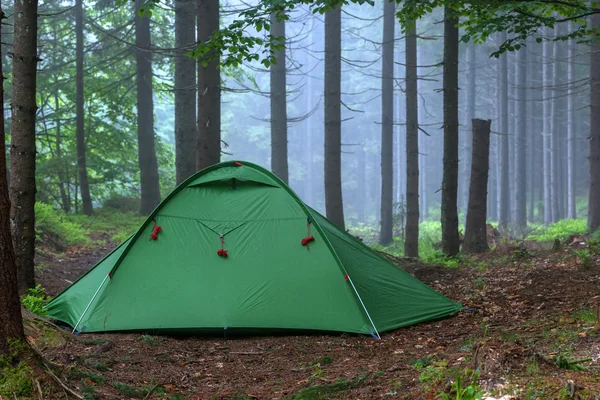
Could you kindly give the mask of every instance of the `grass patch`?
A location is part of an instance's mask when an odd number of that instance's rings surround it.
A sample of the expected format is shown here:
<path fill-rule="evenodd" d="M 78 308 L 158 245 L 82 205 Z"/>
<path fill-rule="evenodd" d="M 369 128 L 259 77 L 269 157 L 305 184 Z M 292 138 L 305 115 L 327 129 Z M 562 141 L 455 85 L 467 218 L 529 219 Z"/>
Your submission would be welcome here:
<path fill-rule="evenodd" d="M 103 386 L 105 382 L 103 377 L 99 374 L 91 373 L 74 369 L 70 371 L 68 375 L 70 379 L 77 380 L 87 379 L 96 384 L 96 385 Z"/>
<path fill-rule="evenodd" d="M 111 386 L 118 390 L 123 394 L 128 397 L 139 398 L 143 398 L 148 393 L 142 390 L 130 385 L 120 382 L 116 381 L 111 383 Z"/>
<path fill-rule="evenodd" d="M 327 399 L 341 392 L 347 391 L 358 386 L 366 380 L 370 373 L 353 378 L 352 380 L 342 379 L 334 383 L 314 385 L 301 391 L 295 395 L 286 399 L 290 400 L 316 400 Z"/>
<path fill-rule="evenodd" d="M 87 345 L 98 345 L 106 342 L 106 340 L 104 339 L 98 338 L 100 339 L 81 339 L 78 341 L 82 344 Z"/>
<path fill-rule="evenodd" d="M 140 336 L 138 339 L 138 341 L 142 341 L 150 345 L 154 346 L 158 345 L 158 343 L 156 339 L 150 335 L 145 334 L 145 335 Z"/>
<path fill-rule="evenodd" d="M 89 232 L 79 223 L 72 221 L 68 214 L 60 210 L 56 210 L 51 205 L 40 202 L 35 202 L 35 209 L 36 236 L 40 236 L 43 232 L 59 237 L 67 245 L 77 245 L 88 244 L 89 240 L 88 236 Z"/>
<path fill-rule="evenodd" d="M 587 221 L 584 219 L 564 219 L 551 224 L 547 227 L 537 226 L 531 235 L 529 235 L 527 239 L 542 242 L 551 242 L 557 239 L 562 240 L 566 239 L 569 235 L 576 234 L 580 234 L 586 232 L 587 228 Z"/>
<path fill-rule="evenodd" d="M 94 215 L 90 216 L 69 214 L 69 219 L 85 228 L 87 230 L 91 230 L 103 235 L 109 236 L 111 241 L 120 243 L 124 241 L 139 228 L 146 218 L 141 216 L 134 212 L 123 212 L 110 208 L 94 209 Z"/>

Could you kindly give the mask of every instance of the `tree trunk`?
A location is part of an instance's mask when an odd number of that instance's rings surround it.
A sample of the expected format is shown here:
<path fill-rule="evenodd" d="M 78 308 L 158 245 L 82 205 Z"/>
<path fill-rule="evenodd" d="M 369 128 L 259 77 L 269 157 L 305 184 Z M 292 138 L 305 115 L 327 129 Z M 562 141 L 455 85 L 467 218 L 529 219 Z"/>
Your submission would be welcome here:
<path fill-rule="evenodd" d="M 588 220 L 588 228 L 591 232 L 600 228 L 600 42 L 596 41 L 591 44 L 590 74 L 591 78 L 590 83 L 590 90 L 591 96 L 590 101 L 591 105 L 590 124 L 590 154 L 589 158 L 590 170 L 590 182 Z M 595 14 L 592 18 L 592 25 L 595 27 L 600 27 L 600 14 Z"/>
<path fill-rule="evenodd" d="M 9 348 L 9 339 L 24 339 L 24 335 L 18 291 L 16 267 L 12 241 L 9 216 L 11 207 L 9 198 L 6 165 L 4 106 L 4 91 L 3 87 L 4 79 L 2 72 L 2 65 L 0 62 L 0 81 L 2 85 L 0 89 L 0 355 L 8 354 Z M 6 18 L 0 4 L 0 22 Z M 16 5 L 15 10 L 20 7 L 21 11 L 28 5 Z M 0 35 L 0 50 L 2 41 Z"/>
<path fill-rule="evenodd" d="M 219 64 L 220 60 L 217 55 L 204 67 L 201 59 L 198 65 L 198 114 L 196 160 L 196 169 L 202 169 L 220 162 L 221 148 L 221 86 Z M 219 2 L 214 0 L 197 0 L 197 42 L 206 42 L 219 27 Z"/>
<path fill-rule="evenodd" d="M 194 173 L 196 169 L 196 72 L 194 59 L 186 55 L 187 51 L 194 47 L 195 41 L 195 24 L 196 12 L 194 0 L 175 0 L 175 45 L 177 52 L 174 62 L 174 84 L 175 122 L 176 174 L 176 183 L 179 184 Z"/>
<path fill-rule="evenodd" d="M 15 258 L 17 269 L 17 279 L 20 293 L 25 293 L 27 289 L 35 286 L 34 272 L 35 220 L 35 204 L 36 184 L 35 180 L 36 152 L 35 120 L 36 116 L 36 66 L 38 61 L 37 52 L 37 0 L 24 0 L 15 2 L 14 12 L 13 77 L 12 110 L 11 161 L 11 176 L 10 189 L 11 213 Z"/>
<path fill-rule="evenodd" d="M 526 86 L 527 82 L 527 49 L 524 48 L 517 52 L 517 103 L 517 116 L 516 128 L 515 173 L 516 177 L 515 194 L 516 199 L 514 220 L 516 229 L 522 230 L 527 226 L 526 205 L 526 193 L 527 189 L 526 182 L 527 178 L 526 155 L 527 131 L 527 90 Z"/>
<path fill-rule="evenodd" d="M 509 120 L 508 115 L 508 54 L 503 54 L 500 59 L 499 72 L 500 88 L 499 95 L 500 123 L 499 125 L 501 134 L 500 141 L 500 174 L 499 197 L 499 226 L 502 230 L 506 230 L 509 220 L 509 196 L 510 192 L 509 187 L 509 139 L 508 124 Z M 500 36 L 500 41 L 504 42 L 507 37 L 504 31 Z"/>
<path fill-rule="evenodd" d="M 140 215 L 149 215 L 160 202 L 160 192 L 157 160 L 155 146 L 153 99 L 153 79 L 150 28 L 150 19 L 146 17 L 140 17 L 137 13 L 143 3 L 143 0 L 136 0 L 135 32 L 136 40 L 136 74 L 137 96 L 138 158 L 139 162 L 141 190 Z"/>
<path fill-rule="evenodd" d="M 491 120 L 473 119 L 472 164 L 469 191 L 469 198 L 463 251 L 467 253 L 482 253 L 489 250 L 487 239 L 486 221 L 487 211 L 487 192 L 489 161 L 490 134 Z"/>
<path fill-rule="evenodd" d="M 417 46 L 416 23 L 415 21 L 413 27 L 406 32 L 405 41 L 406 45 L 405 56 L 406 71 L 405 75 L 406 81 L 406 197 L 406 218 L 405 241 L 404 251 L 406 256 L 411 257 L 419 257 L 419 251 L 418 247 L 419 231 L 419 156 L 418 103 L 417 68 Z"/>
<path fill-rule="evenodd" d="M 395 1 L 384 0 L 383 36 L 382 63 L 382 105 L 381 114 L 382 118 L 381 133 L 381 176 L 382 180 L 381 191 L 381 227 L 379 240 L 381 245 L 390 245 L 393 241 L 393 139 L 394 127 L 393 123 L 394 115 L 393 105 L 394 83 L 394 36 L 395 14 Z"/>
<path fill-rule="evenodd" d="M 441 214 L 442 236 L 442 250 L 445 254 L 453 256 L 459 253 L 458 216 L 457 210 L 458 164 L 459 131 L 458 114 L 458 63 L 459 41 L 458 19 L 451 8 L 445 6 L 444 13 L 444 25 L 443 82 L 444 146 Z"/>
<path fill-rule="evenodd" d="M 287 122 L 287 105 L 286 92 L 287 88 L 286 79 L 286 53 L 285 48 L 275 52 L 275 57 L 276 63 L 270 66 L 270 107 L 271 115 L 270 119 L 271 129 L 271 166 L 272 172 L 285 182 L 287 183 L 289 178 L 288 169 L 288 145 Z M 285 21 L 278 22 L 275 13 L 271 17 L 271 35 L 285 38 Z"/>
<path fill-rule="evenodd" d="M 568 107 L 567 156 L 567 217 L 571 219 L 576 219 L 576 199 L 575 184 L 576 178 L 575 169 L 576 165 L 575 160 L 576 128 L 576 116 L 575 93 L 574 88 L 576 65 L 575 42 L 572 38 L 568 43 L 568 80 L 569 84 L 567 109 Z M 570 23 L 570 29 L 574 25 Z"/>
<path fill-rule="evenodd" d="M 544 213 L 544 224 L 547 226 L 552 220 L 551 175 L 551 146 L 552 124 L 552 101 L 550 98 L 551 92 L 548 88 L 552 78 L 552 66 L 549 60 L 553 58 L 552 45 L 549 41 L 543 43 L 543 79 L 542 77 L 543 92 L 542 96 L 543 100 L 543 157 Z"/>
<path fill-rule="evenodd" d="M 55 127 L 56 137 L 55 141 L 56 145 L 56 157 L 58 161 L 58 167 L 59 191 L 62 205 L 62 209 L 66 212 L 70 212 L 70 200 L 66 188 L 69 183 L 65 173 L 68 169 L 67 163 L 63 163 L 62 154 L 62 141 L 60 113 L 60 107 L 59 92 L 57 88 L 54 94 L 55 109 Z M 63 164 L 65 168 L 63 171 Z"/>
<path fill-rule="evenodd" d="M 551 105 L 552 125 L 550 142 L 551 150 L 550 165 L 551 163 L 551 172 L 550 184 L 552 209 L 551 210 L 552 222 L 558 221 L 559 217 L 559 203 L 558 199 L 559 195 L 558 189 L 559 181 L 559 149 L 558 142 L 560 133 L 559 128 L 559 101 L 557 92 L 553 89 L 552 94 Z M 559 81 L 559 63 L 557 58 L 559 54 L 558 47 L 558 42 L 553 42 L 553 53 L 554 53 L 552 65 L 553 69 L 552 84 L 552 88 L 557 88 Z M 559 33 L 558 25 L 556 25 L 554 31 L 556 37 Z M 545 85 L 549 85 L 546 81 Z"/>
<path fill-rule="evenodd" d="M 325 13 L 325 66 L 324 87 L 325 133 L 324 148 L 325 158 L 324 167 L 326 216 L 341 229 L 345 229 L 341 177 L 341 54 L 341 8 L 337 7 Z"/>
<path fill-rule="evenodd" d="M 89 216 L 93 213 L 92 201 L 90 193 L 87 170 L 86 159 L 85 130 L 84 99 L 84 52 L 83 50 L 84 42 L 83 19 L 84 13 L 82 0 L 75 0 L 76 30 L 76 142 L 78 171 L 83 213 Z"/>
<path fill-rule="evenodd" d="M 469 184 L 470 180 L 469 175 L 471 171 L 471 163 L 472 153 L 471 155 L 472 134 L 471 125 L 476 113 L 476 85 L 477 81 L 476 76 L 477 69 L 476 60 L 476 52 L 474 43 L 467 44 L 467 54 L 468 82 L 466 94 L 466 106 L 464 131 L 463 146 L 463 151 L 464 157 L 462 161 L 462 168 L 461 172 L 463 181 L 461 197 L 464 205 L 464 218 L 466 218 L 469 195 Z"/>

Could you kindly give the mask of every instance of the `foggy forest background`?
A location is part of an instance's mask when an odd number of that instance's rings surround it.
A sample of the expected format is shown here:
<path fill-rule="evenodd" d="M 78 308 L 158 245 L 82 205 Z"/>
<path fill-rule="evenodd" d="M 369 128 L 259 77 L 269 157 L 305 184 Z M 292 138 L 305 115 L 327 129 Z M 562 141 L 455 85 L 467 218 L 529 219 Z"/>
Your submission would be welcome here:
<path fill-rule="evenodd" d="M 176 187 L 176 120 L 175 93 L 180 90 L 194 103 L 179 113 L 189 121 L 196 121 L 196 62 L 188 57 L 188 86 L 175 87 L 176 60 L 181 60 L 192 46 L 175 43 L 175 3 L 164 0 L 153 11 L 149 26 L 150 37 L 141 36 L 133 2 L 117 8 L 112 0 L 84 1 L 81 8 L 71 1 L 44 1 L 39 4 L 37 100 L 37 200 L 70 213 L 80 213 L 84 207 L 78 166 L 76 133 L 77 123 L 83 124 L 89 190 L 93 208 L 112 206 L 129 212 L 140 210 L 140 168 L 138 164 L 138 129 L 143 129 L 137 113 L 154 114 L 153 127 L 161 198 Z M 459 94 L 460 150 L 458 203 L 460 223 L 464 225 L 470 168 L 472 118 L 492 119 L 487 213 L 489 222 L 505 219 L 509 226 L 547 224 L 564 219 L 586 219 L 589 185 L 590 45 L 571 40 L 537 42 L 535 37 L 527 38 L 527 47 L 495 57 L 490 56 L 506 39 L 506 34 L 495 34 L 486 44 L 459 43 Z M 374 7 L 350 4 L 342 8 L 342 38 L 341 94 L 343 208 L 346 227 L 369 242 L 377 242 L 381 217 L 381 172 L 382 120 L 393 120 L 393 208 L 395 237 L 403 236 L 406 194 L 406 120 L 405 39 L 398 20 L 393 25 L 393 102 L 389 108 L 382 105 L 384 3 L 376 0 Z M 309 205 L 325 215 L 324 148 L 324 17 L 300 6 L 291 15 L 285 26 L 286 115 L 289 185 Z M 419 185 L 420 221 L 440 221 L 443 144 L 442 64 L 443 50 L 443 9 L 437 9 L 417 22 Z M 247 160 L 271 169 L 271 120 L 283 118 L 271 114 L 271 69 L 258 61 L 221 69 L 221 104 L 222 160 Z M 10 133 L 12 13 L 13 2 L 2 1 L 8 18 L 3 26 L 2 62 L 7 83 L 5 97 L 6 131 Z M 150 40 L 152 84 L 138 108 L 136 53 Z M 221 25 L 229 23 L 245 5 L 238 1 L 221 2 Z M 76 62 L 83 63 L 84 104 L 79 113 L 76 104 Z M 563 36 L 570 29 L 566 22 L 542 33 L 547 36 Z M 195 33 L 195 2 L 190 2 L 187 22 Z M 517 150 L 524 151 L 524 165 L 517 165 Z M 81 30 L 74 29 L 79 11 L 83 22 Z M 508 182 L 500 181 L 503 168 L 507 170 Z M 508 146 L 506 155 L 501 152 L 503 139 Z M 76 46 L 78 33 L 82 46 Z M 500 215 L 504 203 L 506 216 Z"/>

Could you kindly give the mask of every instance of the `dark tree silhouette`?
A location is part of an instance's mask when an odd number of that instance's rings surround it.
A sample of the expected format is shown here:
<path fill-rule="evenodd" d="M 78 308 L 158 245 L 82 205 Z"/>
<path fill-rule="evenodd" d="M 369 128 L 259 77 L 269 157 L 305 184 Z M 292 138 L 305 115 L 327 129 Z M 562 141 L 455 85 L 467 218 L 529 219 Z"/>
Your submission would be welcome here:
<path fill-rule="evenodd" d="M 600 41 L 594 41 L 591 47 L 590 70 L 590 91 L 591 95 L 590 100 L 591 105 L 590 124 L 590 151 L 589 155 L 590 175 L 589 205 L 588 218 L 588 230 L 595 230 L 600 229 Z M 592 25 L 595 27 L 600 27 L 600 14 L 595 14 L 592 18 Z"/>
<path fill-rule="evenodd" d="M 491 120 L 472 119 L 472 163 L 469 190 L 469 198 L 465 231 L 465 237 L 462 252 L 471 253 L 481 253 L 489 250 L 487 239 L 486 223 L 487 207 L 487 191 L 489 164 L 490 132 L 491 128 Z"/>
<path fill-rule="evenodd" d="M 271 131 L 271 166 L 272 172 L 285 182 L 288 183 L 288 135 L 287 130 L 286 67 L 286 50 L 284 48 L 275 52 L 275 58 L 276 62 L 270 66 L 270 107 L 271 113 L 270 117 Z M 285 38 L 285 20 L 277 21 L 276 14 L 271 14 L 271 34 L 276 37 L 280 37 Z"/>
<path fill-rule="evenodd" d="M 509 120 L 508 115 L 508 58 L 506 53 L 500 57 L 499 74 L 500 85 L 499 92 L 499 101 L 500 119 L 499 124 L 501 136 L 500 143 L 500 178 L 499 201 L 499 225 L 501 229 L 506 229 L 509 221 L 509 138 L 508 124 Z M 507 37 L 504 31 L 500 36 L 500 42 L 504 42 Z"/>
<path fill-rule="evenodd" d="M 442 235 L 442 251 L 446 254 L 452 256 L 458 254 L 460 245 L 459 241 L 457 203 L 458 187 L 458 156 L 459 138 L 458 107 L 458 63 L 459 41 L 458 19 L 451 7 L 444 7 L 444 33 L 443 76 L 444 146 L 441 213 Z"/>
<path fill-rule="evenodd" d="M 34 269 L 35 217 L 35 205 L 36 183 L 35 177 L 36 161 L 36 137 L 35 133 L 36 103 L 36 68 L 38 60 L 37 51 L 37 0 L 24 0 L 15 2 L 14 13 L 14 20 L 12 114 L 10 195 L 15 257 L 17 268 L 17 278 L 20 292 L 25 293 L 27 289 L 35 286 Z"/>

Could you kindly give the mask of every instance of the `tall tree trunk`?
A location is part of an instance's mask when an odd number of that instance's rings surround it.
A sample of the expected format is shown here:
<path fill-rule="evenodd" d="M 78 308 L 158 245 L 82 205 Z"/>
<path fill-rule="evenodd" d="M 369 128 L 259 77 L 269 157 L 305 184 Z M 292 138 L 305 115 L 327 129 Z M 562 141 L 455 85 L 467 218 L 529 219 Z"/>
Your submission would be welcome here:
<path fill-rule="evenodd" d="M 186 55 L 186 52 L 194 46 L 196 33 L 195 23 L 196 11 L 194 0 L 175 0 L 175 46 L 178 50 L 174 62 L 174 83 L 175 121 L 176 179 L 177 184 L 179 184 L 194 173 L 196 169 L 196 72 L 194 59 Z"/>
<path fill-rule="evenodd" d="M 489 161 L 490 136 L 491 120 L 474 119 L 472 123 L 473 128 L 472 153 L 472 165 L 469 189 L 470 189 L 463 251 L 467 253 L 481 253 L 489 250 L 487 239 L 486 219 L 487 213 L 487 192 Z"/>
<path fill-rule="evenodd" d="M 575 94 L 574 87 L 576 66 L 575 59 L 575 42 L 572 38 L 568 43 L 568 80 L 569 84 L 568 97 L 568 106 L 567 156 L 567 217 L 571 219 L 576 219 L 576 199 L 575 184 L 576 178 L 575 169 L 576 165 L 575 160 L 576 128 L 576 115 Z M 572 22 L 569 27 L 572 28 Z"/>
<path fill-rule="evenodd" d="M 395 14 L 395 1 L 385 0 L 384 3 L 382 65 L 382 105 L 381 114 L 382 118 L 381 143 L 381 176 L 382 180 L 381 191 L 381 227 L 379 240 L 381 245 L 388 245 L 392 243 L 393 239 L 393 139 L 394 127 L 393 123 L 394 115 L 394 101 L 393 97 L 394 89 L 394 36 Z"/>
<path fill-rule="evenodd" d="M 534 75 L 536 79 L 539 64 L 539 60 L 535 54 L 530 53 L 530 60 L 527 64 L 527 83 L 528 89 L 531 94 L 530 99 L 531 101 L 527 111 L 527 124 L 528 138 L 527 145 L 529 149 L 529 153 L 527 166 L 528 182 L 528 195 L 527 218 L 529 222 L 534 222 L 535 198 L 535 181 L 536 163 L 538 152 L 538 148 L 536 145 L 537 131 L 537 115 L 538 97 L 534 88 L 536 87 Z M 528 40 L 528 48 L 534 47 L 533 41 Z"/>
<path fill-rule="evenodd" d="M 503 54 L 500 59 L 499 72 L 500 87 L 499 96 L 500 124 L 499 125 L 501 134 L 500 143 L 500 174 L 499 197 L 499 225 L 502 230 L 506 229 L 509 221 L 509 158 L 508 103 L 508 54 Z M 506 40 L 507 36 L 504 31 L 500 36 L 500 41 L 503 42 Z"/>
<path fill-rule="evenodd" d="M 75 0 L 76 32 L 76 142 L 78 171 L 83 213 L 89 216 L 93 214 L 93 209 L 89 186 L 86 161 L 85 128 L 84 99 L 84 53 L 83 49 L 84 43 L 83 18 L 84 16 L 83 1 L 79 0 Z"/>
<path fill-rule="evenodd" d="M 303 162 L 306 169 L 304 183 L 304 193 L 303 200 L 311 207 L 316 207 L 314 196 L 313 173 L 313 132 L 314 128 L 313 124 L 314 118 L 308 118 L 305 122 L 306 129 L 304 133 L 304 158 Z M 306 100 L 305 109 L 307 113 L 313 109 L 313 78 L 310 76 L 306 76 L 307 82 Z M 312 43 L 312 31 L 309 35 L 309 43 Z M 308 64 L 306 69 L 311 70 L 310 64 Z M 364 173 L 364 168 L 361 172 Z"/>
<path fill-rule="evenodd" d="M 4 108 L 4 91 L 3 87 L 4 79 L 2 72 L 2 65 L 0 62 L 0 81 L 2 85 L 0 89 L 0 355 L 6 355 L 9 350 L 9 341 L 13 339 L 24 339 L 24 335 L 18 291 L 15 257 L 12 241 L 9 216 L 11 207 L 9 198 L 6 165 L 5 133 Z M 0 4 L 0 23 L 6 18 Z M 15 4 L 15 9 L 19 8 L 23 10 L 24 4 L 20 5 Z M 2 41 L 0 35 L 0 50 Z"/>
<path fill-rule="evenodd" d="M 588 230 L 595 230 L 600 229 L 600 42 L 596 41 L 591 44 L 590 74 L 591 78 L 590 83 L 591 104 L 590 125 L 590 151 L 589 155 L 590 171 L 590 188 L 589 193 Z M 595 14 L 592 18 L 592 25 L 595 27 L 600 27 L 600 14 Z"/>
<path fill-rule="evenodd" d="M 470 180 L 469 176 L 471 172 L 471 160 L 472 156 L 471 152 L 472 136 L 472 132 L 471 125 L 476 113 L 476 74 L 477 70 L 476 59 L 476 48 L 474 43 L 467 44 L 468 84 L 466 94 L 466 109 L 465 116 L 466 122 L 464 126 L 463 151 L 464 156 L 462 162 L 462 168 L 461 172 L 463 181 L 461 197 L 464 205 L 464 218 L 466 218 L 469 195 L 469 184 Z"/>
<path fill-rule="evenodd" d="M 200 60 L 198 67 L 198 113 L 197 136 L 196 165 L 197 169 L 202 169 L 220 162 L 221 148 L 221 81 L 219 65 L 219 57 L 214 57 L 205 67 Z M 215 0 L 197 0 L 197 42 L 206 42 L 219 28 L 219 2 Z"/>
<path fill-rule="evenodd" d="M 325 132 L 324 149 L 325 157 L 324 168 L 326 211 L 326 216 L 341 229 L 345 229 L 341 177 L 341 43 L 341 8 L 337 7 L 325 13 L 325 67 L 324 86 Z"/>
<path fill-rule="evenodd" d="M 148 215 L 160 202 L 160 193 L 158 167 L 155 146 L 153 98 L 153 87 L 152 83 L 153 77 L 150 26 L 150 20 L 147 16 L 141 17 L 137 12 L 145 0 L 136 0 L 135 32 L 136 40 L 136 71 L 137 101 L 138 155 L 140 174 L 141 192 L 140 215 Z"/>
<path fill-rule="evenodd" d="M 543 100 L 543 164 L 544 208 L 544 224 L 547 226 L 552 220 L 551 173 L 551 153 L 552 119 L 552 105 L 551 92 L 548 88 L 550 82 L 552 78 L 552 66 L 550 60 L 553 58 L 552 45 L 549 41 L 543 43 L 543 79 L 542 77 L 543 92 L 542 96 Z"/>
<path fill-rule="evenodd" d="M 405 41 L 406 45 L 405 56 L 406 71 L 405 75 L 406 81 L 406 177 L 406 218 L 405 241 L 404 251 L 406 256 L 411 257 L 419 257 L 418 243 L 419 235 L 419 155 L 418 104 L 417 63 L 417 46 L 416 21 L 412 27 L 406 31 Z"/>
<path fill-rule="evenodd" d="M 275 52 L 275 57 L 276 63 L 270 66 L 270 105 L 271 115 L 270 119 L 271 129 L 271 166 L 272 172 L 285 182 L 288 183 L 288 144 L 287 121 L 287 105 L 286 92 L 287 88 L 286 79 L 286 52 L 284 48 Z M 271 17 L 271 35 L 285 38 L 285 20 L 278 22 L 275 13 Z"/>
<path fill-rule="evenodd" d="M 458 114 L 458 64 L 459 40 L 458 19 L 451 8 L 445 6 L 444 14 L 443 92 L 444 96 L 443 104 L 444 124 L 444 145 L 443 168 L 441 213 L 442 237 L 442 250 L 445 254 L 453 256 L 459 253 L 458 216 L 457 210 L 458 164 L 459 131 Z"/>
<path fill-rule="evenodd" d="M 559 83 L 559 65 L 558 58 L 559 54 L 558 45 L 559 42 L 553 42 L 553 54 L 554 52 L 552 67 L 553 67 L 552 86 L 553 87 L 551 105 L 552 124 L 551 135 L 551 156 L 550 160 L 551 168 L 551 173 L 550 184 L 552 208 L 551 210 L 552 222 L 559 221 L 559 203 L 558 198 L 560 194 L 558 191 L 559 185 L 559 142 L 560 129 L 559 114 L 560 107 L 558 95 L 556 89 Z M 559 29 L 557 24 L 554 30 L 554 37 L 559 36 Z"/>
<path fill-rule="evenodd" d="M 515 208 L 515 227 L 521 230 L 527 226 L 526 205 L 526 195 L 527 187 L 526 182 L 527 178 L 526 155 L 527 131 L 527 90 L 526 86 L 527 82 L 527 49 L 524 48 L 517 52 L 517 112 L 516 135 L 515 170 L 516 180 L 515 195 L 516 199 Z"/>
<path fill-rule="evenodd" d="M 17 279 L 20 293 L 25 293 L 27 289 L 35 286 L 34 272 L 35 234 L 35 204 L 36 184 L 35 180 L 36 152 L 35 120 L 36 116 L 36 66 L 38 61 L 37 52 L 37 0 L 24 0 L 15 2 L 14 12 L 13 77 L 12 110 L 11 161 L 11 176 L 10 189 L 11 212 L 15 258 L 17 269 Z"/>
<path fill-rule="evenodd" d="M 66 175 L 67 167 L 66 163 L 63 163 L 62 156 L 62 139 L 60 113 L 60 102 L 58 89 L 54 92 L 55 112 L 55 129 L 56 137 L 55 141 L 56 145 L 56 157 L 58 161 L 58 167 L 59 191 L 62 205 L 62 209 L 66 212 L 70 212 L 70 200 L 66 188 L 69 184 Z M 65 169 L 62 168 L 64 164 Z"/>

